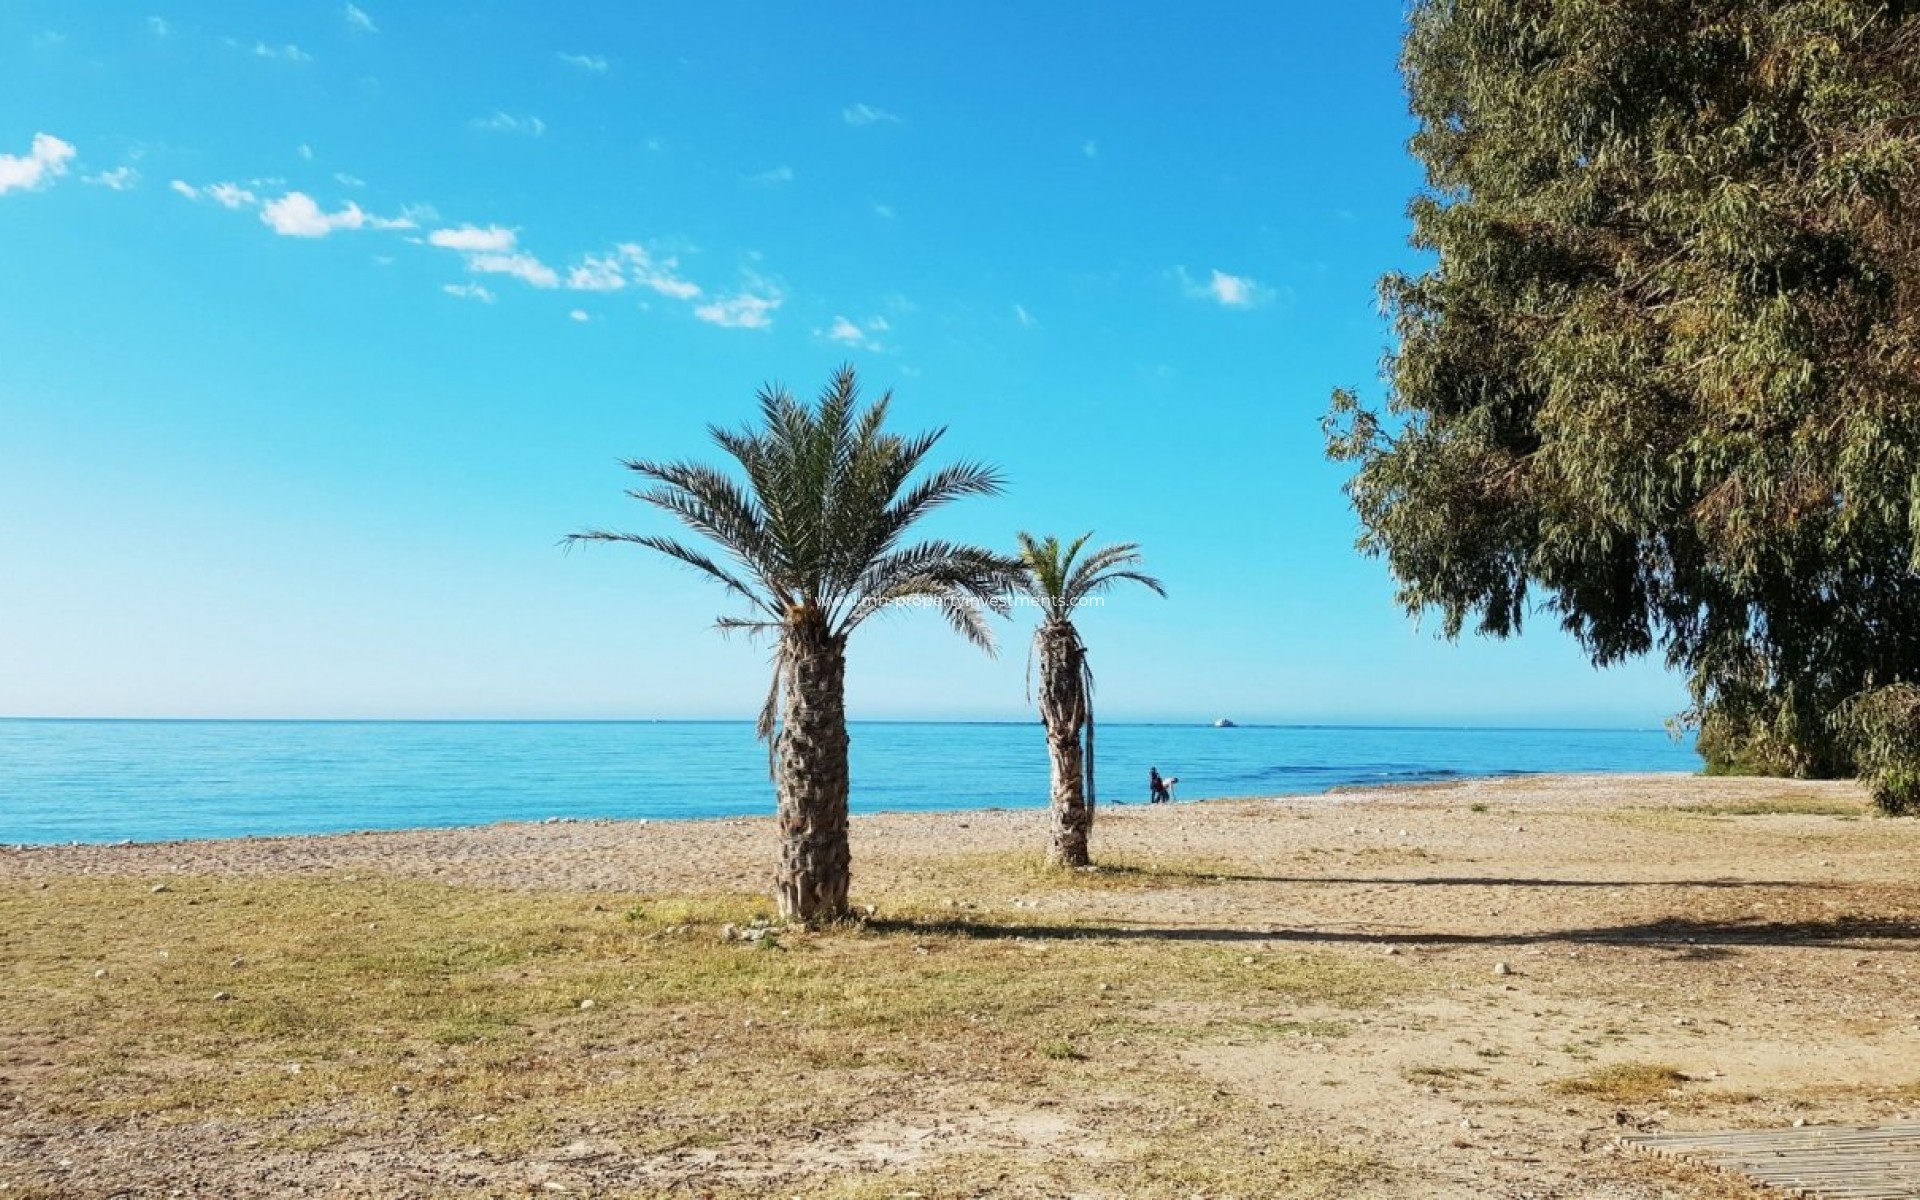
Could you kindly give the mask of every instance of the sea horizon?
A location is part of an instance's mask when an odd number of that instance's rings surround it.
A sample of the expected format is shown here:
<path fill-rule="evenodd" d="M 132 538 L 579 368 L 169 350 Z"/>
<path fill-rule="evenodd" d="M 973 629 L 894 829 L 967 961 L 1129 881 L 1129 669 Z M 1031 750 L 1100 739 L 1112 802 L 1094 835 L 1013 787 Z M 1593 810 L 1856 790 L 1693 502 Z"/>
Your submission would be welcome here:
<path fill-rule="evenodd" d="M 233 724 L 423 725 L 757 725 L 755 717 L 341 717 L 113 716 L 61 716 L 0 716 L 0 723 Z M 1664 725 L 1466 723 L 1446 724 L 1415 722 L 1310 722 L 1233 720 L 1230 729 L 1629 733 L 1670 733 Z M 1023 727 L 1039 724 L 1038 716 L 1023 719 L 993 718 L 883 717 L 848 718 L 847 725 L 934 725 Z M 1218 728 L 1218 718 L 1199 720 L 1102 719 L 1097 722 L 1097 727 Z"/>
<path fill-rule="evenodd" d="M 0 718 L 0 844 L 25 845 L 333 833 L 564 819 L 694 819 L 765 815 L 775 811 L 768 750 L 745 720 L 495 720 L 190 718 Z M 1176 780 L 1178 800 L 1324 794 L 1335 788 L 1552 773 L 1698 772 L 1698 756 L 1664 731 L 1591 728 L 1208 724 L 1114 721 L 1097 727 L 1098 803 L 1145 801 L 1149 766 Z M 1043 809 L 1049 797 L 1049 762 L 1037 721 L 851 721 L 851 811 L 945 811 L 990 808 Z"/>

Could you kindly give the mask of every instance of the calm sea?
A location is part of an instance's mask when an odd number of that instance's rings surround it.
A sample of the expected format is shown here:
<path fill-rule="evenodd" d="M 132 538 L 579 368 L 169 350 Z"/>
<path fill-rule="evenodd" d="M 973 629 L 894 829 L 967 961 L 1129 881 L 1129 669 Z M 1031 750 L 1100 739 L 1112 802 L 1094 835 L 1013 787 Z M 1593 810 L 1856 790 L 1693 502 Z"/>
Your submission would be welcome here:
<path fill-rule="evenodd" d="M 774 807 L 765 751 L 746 722 L 555 723 L 0 720 L 0 844 L 137 841 L 460 825 L 549 818 L 701 818 L 770 813 Z M 1150 765 L 1179 778 L 1178 799 L 1318 793 L 1337 786 L 1560 771 L 1695 771 L 1697 756 L 1659 731 L 1534 730 L 1113 724 L 1098 729 L 1100 799 L 1141 802 Z M 1048 766 L 1040 731 L 1035 724 L 856 723 L 852 729 L 853 808 L 862 811 L 1042 806 L 1047 798 Z"/>

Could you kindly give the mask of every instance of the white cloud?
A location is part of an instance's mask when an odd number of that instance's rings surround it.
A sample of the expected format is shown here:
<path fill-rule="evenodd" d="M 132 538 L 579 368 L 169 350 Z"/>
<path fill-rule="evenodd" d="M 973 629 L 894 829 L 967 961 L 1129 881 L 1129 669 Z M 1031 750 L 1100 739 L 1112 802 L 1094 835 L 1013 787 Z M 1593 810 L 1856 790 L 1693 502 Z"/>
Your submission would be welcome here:
<path fill-rule="evenodd" d="M 69 161 L 78 153 L 73 145 L 57 137 L 44 133 L 35 133 L 26 156 L 0 155 L 0 195 L 12 190 L 34 190 L 67 173 Z"/>
<path fill-rule="evenodd" d="M 365 180 L 344 172 L 336 172 L 334 176 L 337 182 L 344 186 L 358 189 L 366 187 Z"/>
<path fill-rule="evenodd" d="M 562 52 L 555 55 L 561 62 L 579 69 L 596 73 L 605 73 L 609 68 L 609 60 L 599 55 L 568 53 Z"/>
<path fill-rule="evenodd" d="M 749 177 L 750 182 L 766 186 L 777 186 L 792 182 L 796 176 L 792 166 L 782 165 Z"/>
<path fill-rule="evenodd" d="M 1038 322 L 1022 305 L 1015 303 L 1014 310 L 1017 320 L 1023 329 L 1032 329 L 1038 327 Z"/>
<path fill-rule="evenodd" d="M 249 207 L 258 203 L 258 196 L 251 191 L 230 182 L 222 182 L 203 188 L 204 194 L 230 210 L 236 210 L 242 207 Z"/>
<path fill-rule="evenodd" d="M 892 206 L 882 203 L 875 203 L 872 207 L 872 211 L 881 218 L 890 220 L 895 218 L 896 213 Z"/>
<path fill-rule="evenodd" d="M 547 289 L 558 287 L 561 282 L 557 272 L 530 254 L 523 252 L 509 253 L 482 253 L 470 254 L 467 259 L 468 268 L 476 273 L 509 275 L 538 288 Z"/>
<path fill-rule="evenodd" d="M 902 124 L 902 118 L 891 112 L 864 103 L 861 103 L 842 109 L 843 120 L 850 126 L 859 127 L 880 123 L 893 124 Z"/>
<path fill-rule="evenodd" d="M 297 147 L 297 152 L 302 159 L 310 161 L 314 158 L 314 152 L 311 146 L 304 143 Z"/>
<path fill-rule="evenodd" d="M 1182 267 L 1175 267 L 1172 274 L 1184 293 L 1191 298 L 1210 300 L 1224 307 L 1237 308 L 1250 308 L 1270 298 L 1271 291 L 1252 278 L 1233 275 L 1214 268 L 1205 282 L 1196 280 Z"/>
<path fill-rule="evenodd" d="M 122 166 L 112 170 L 82 177 L 85 183 L 106 187 L 115 191 L 131 190 L 137 183 L 140 177 L 138 172 L 130 166 Z"/>
<path fill-rule="evenodd" d="M 196 188 L 184 181 L 176 179 L 170 182 L 170 189 L 189 200 L 198 200 L 200 192 Z"/>
<path fill-rule="evenodd" d="M 514 248 L 517 239 L 514 231 L 497 225 L 483 228 L 468 224 L 459 227 L 435 230 L 428 237 L 427 242 L 433 246 L 465 252 L 505 252 Z"/>
<path fill-rule="evenodd" d="M 403 229 L 414 227 L 405 219 L 388 219 L 370 215 L 353 202 L 333 213 L 324 212 L 313 198 L 296 190 L 263 205 L 260 214 L 262 221 L 283 237 L 320 238 L 340 230 L 353 231 L 364 229 Z M 208 189 L 208 195 L 214 195 L 214 189 Z"/>
<path fill-rule="evenodd" d="M 702 290 L 698 285 L 677 275 L 679 263 L 674 257 L 656 259 L 645 247 L 635 243 L 625 243 L 617 248 L 626 260 L 633 283 L 673 299 L 690 300 L 700 295 Z"/>
<path fill-rule="evenodd" d="M 869 319 L 863 324 L 857 323 L 843 316 L 836 315 L 832 326 L 823 333 L 815 332 L 831 341 L 872 351 L 879 351 L 884 348 L 874 335 L 888 331 L 890 327 L 885 318 L 877 316 Z"/>
<path fill-rule="evenodd" d="M 584 310 L 576 308 L 570 311 L 569 315 L 570 319 L 576 322 L 584 323 L 591 320 L 591 315 Z"/>
<path fill-rule="evenodd" d="M 325 213 L 311 196 L 295 191 L 265 204 L 261 213 L 261 220 L 283 236 L 314 238 L 323 237 L 339 229 L 355 230 L 364 226 L 366 218 L 364 212 L 351 202 L 344 210 L 331 214 Z"/>
<path fill-rule="evenodd" d="M 475 119 L 469 124 L 476 129 L 489 132 L 516 134 L 538 137 L 542 135 L 546 128 L 545 122 L 535 116 L 509 114 L 505 112 L 497 112 L 488 117 Z"/>
<path fill-rule="evenodd" d="M 378 32 L 378 27 L 368 13 L 351 3 L 347 3 L 344 10 L 344 18 L 349 29 L 356 33 L 374 34 Z"/>
<path fill-rule="evenodd" d="M 253 56 L 272 60 L 302 63 L 312 61 L 312 57 L 296 45 L 290 43 L 275 47 L 257 41 L 252 50 Z"/>
<path fill-rule="evenodd" d="M 771 314 L 781 306 L 783 298 L 778 292 L 768 294 L 744 293 L 719 298 L 694 310 L 695 317 L 702 321 L 726 328 L 764 329 L 771 326 Z"/>
<path fill-rule="evenodd" d="M 1259 285 L 1250 278 L 1227 274 L 1216 269 L 1212 271 L 1208 288 L 1216 300 L 1223 305 L 1233 307 L 1246 307 L 1254 303 L 1259 293 Z"/>
<path fill-rule="evenodd" d="M 147 22 L 149 30 L 156 36 L 166 37 L 172 32 L 172 27 L 164 18 L 157 16 L 150 16 Z"/>
<path fill-rule="evenodd" d="M 571 268 L 565 284 L 570 290 L 596 292 L 609 292 L 623 290 L 628 283 L 619 259 L 597 257 L 588 255 L 582 264 Z"/>
<path fill-rule="evenodd" d="M 460 298 L 473 300 L 489 304 L 495 301 L 495 294 L 485 287 L 476 283 L 448 284 L 442 287 L 443 293 Z"/>

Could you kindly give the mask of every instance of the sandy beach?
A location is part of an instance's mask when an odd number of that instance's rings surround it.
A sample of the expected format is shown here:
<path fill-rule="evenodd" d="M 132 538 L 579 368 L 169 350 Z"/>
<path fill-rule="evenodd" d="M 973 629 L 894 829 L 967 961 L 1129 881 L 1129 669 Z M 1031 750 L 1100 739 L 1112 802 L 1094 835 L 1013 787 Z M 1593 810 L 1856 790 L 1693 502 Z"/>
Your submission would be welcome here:
<path fill-rule="evenodd" d="M 1920 1003 L 1912 980 L 1920 941 L 1919 824 L 1871 817 L 1853 785 L 1659 776 L 1560 776 L 1477 781 L 1309 798 L 1103 807 L 1094 841 L 1096 859 L 1128 864 L 1125 886 L 1080 886 L 1027 867 L 1044 843 L 1041 811 L 874 815 L 854 819 L 855 901 L 896 929 L 816 935 L 828 954 L 954 921 L 1038 948 L 1066 930 L 1117 960 L 1162 943 L 1253 966 L 1292 955 L 1407 980 L 1363 1007 L 1257 995 L 1261 1021 L 1220 1021 L 1205 1005 L 1143 998 L 1166 1037 L 1088 1042 L 1090 1060 L 1142 1058 L 1220 1103 L 1262 1112 L 1373 1169 L 1351 1195 L 1638 1197 L 1750 1195 L 1738 1182 L 1619 1148 L 1620 1132 L 1879 1121 L 1920 1116 Z M 319 1194 L 836 1194 L 864 1177 L 894 1195 L 943 1163 L 989 1151 L 1016 1166 L 984 1194 L 1060 1194 L 1016 1168 L 1077 1155 L 1094 1164 L 1091 1194 L 1162 1194 L 1099 1175 L 1098 1158 L 1126 1153 L 1099 1094 L 1032 1093 L 1025 1105 L 968 1076 L 930 1068 L 893 1083 L 883 1112 L 794 1134 L 649 1150 L 611 1125 L 579 1154 L 564 1143 L 455 1170 L 443 1138 L 378 1132 L 263 1157 L 232 1131 L 256 1118 L 221 1111 L 217 1089 L 190 1118 L 84 1117 L 86 1104 L 48 1102 L 50 1081 L 83 1069 L 79 1050 L 18 1014 L 0 1028 L 0 1178 L 10 1195 Z M 369 881 L 402 879 L 531 896 L 579 897 L 589 912 L 657 899 L 763 893 L 775 849 L 772 821 L 526 823 L 399 833 L 0 850 L 0 894 L 21 905 L 49 888 L 137 881 L 128 904 L 167 904 L 204 881 L 306 880 L 344 896 Z M 19 929 L 0 934 L 14 981 L 66 1002 L 114 978 L 20 959 Z M 1636 1070 L 1657 1072 L 1655 1088 L 1610 1087 Z"/>

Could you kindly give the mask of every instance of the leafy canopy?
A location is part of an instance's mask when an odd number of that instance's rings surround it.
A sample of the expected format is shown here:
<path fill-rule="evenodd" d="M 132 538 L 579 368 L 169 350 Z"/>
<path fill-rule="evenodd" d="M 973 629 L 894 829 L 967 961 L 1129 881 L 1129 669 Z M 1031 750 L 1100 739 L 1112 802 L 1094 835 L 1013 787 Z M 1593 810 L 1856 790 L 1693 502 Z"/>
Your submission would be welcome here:
<path fill-rule="evenodd" d="M 1850 754 L 1829 719 L 1846 697 L 1920 674 L 1920 208 L 1920 19 L 1904 4 L 1833 0 L 1424 0 L 1413 7 L 1403 61 L 1428 188 L 1412 202 L 1413 244 L 1434 256 L 1429 270 L 1382 280 L 1398 343 L 1387 361 L 1388 413 L 1368 412 L 1350 392 L 1337 392 L 1327 426 L 1330 454 L 1357 467 L 1347 489 L 1364 526 L 1360 547 L 1387 558 L 1408 611 L 1437 610 L 1445 633 L 1516 634 L 1531 611 L 1548 611 L 1602 664 L 1657 650 L 1690 675 L 1704 751 L 1780 770 L 1841 770 Z"/>

